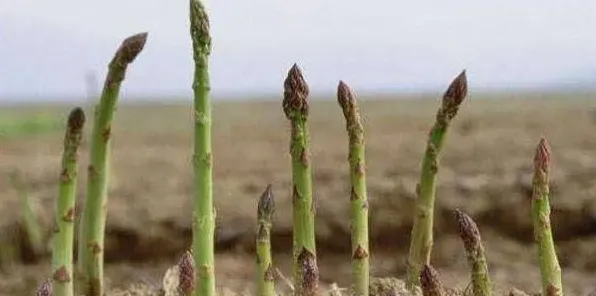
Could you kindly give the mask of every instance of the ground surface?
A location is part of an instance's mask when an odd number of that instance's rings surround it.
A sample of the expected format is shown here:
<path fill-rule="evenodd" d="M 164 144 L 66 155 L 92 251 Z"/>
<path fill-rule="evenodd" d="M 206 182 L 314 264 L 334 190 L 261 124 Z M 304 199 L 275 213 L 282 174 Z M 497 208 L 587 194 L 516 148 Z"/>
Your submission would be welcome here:
<path fill-rule="evenodd" d="M 528 198 L 534 149 L 542 135 L 547 136 L 553 150 L 552 189 L 552 219 L 568 295 L 585 295 L 595 289 L 596 257 L 593 252 L 596 247 L 596 101 L 585 100 L 589 95 L 581 94 L 540 97 L 522 100 L 520 96 L 502 95 L 489 99 L 471 93 L 448 135 L 440 168 L 435 223 L 435 247 L 432 260 L 448 284 L 463 288 L 467 283 L 466 261 L 462 246 L 455 235 L 452 209 L 459 208 L 471 215 L 479 224 L 487 250 L 494 283 L 506 289 L 513 286 L 530 291 L 539 290 L 539 276 L 533 244 Z M 106 248 L 107 274 L 112 286 L 125 286 L 133 282 L 157 284 L 167 269 L 190 244 L 192 127 L 190 106 L 123 106 L 118 109 L 113 129 L 113 157 Z M 253 252 L 257 198 L 268 183 L 272 183 L 277 204 L 273 238 L 276 264 L 284 274 L 290 275 L 291 227 L 289 129 L 279 102 L 263 103 L 219 103 L 214 106 L 214 181 L 217 210 L 217 264 L 218 284 L 239 291 L 251 291 L 254 266 Z M 371 220 L 372 271 L 374 276 L 403 276 L 419 165 L 428 132 L 434 118 L 438 101 L 431 97 L 423 101 L 374 101 L 364 98 L 362 104 L 367 144 L 367 167 Z M 317 234 L 322 280 L 345 286 L 349 278 L 349 243 L 347 141 L 342 114 L 334 101 L 315 101 L 311 107 L 311 152 L 315 172 L 314 189 L 317 205 Z M 59 168 L 62 131 L 43 130 L 40 134 L 14 133 L 0 139 L 0 176 L 6 176 L 15 170 L 19 170 L 45 230 L 50 229 Z M 49 274 L 49 256 L 33 261 L 24 253 L 25 264 L 19 263 L 5 269 L 0 279 L 0 295 L 30 295 L 33 288 Z M 0 179 L 0 225 L 4 242 L 21 237 L 17 230 L 18 198 L 7 176 Z M 33 110 L 8 109 L 26 118 L 39 113 L 67 116 L 66 108 L 44 108 Z M 81 158 L 80 199 L 84 193 L 88 146 L 86 137 Z"/>

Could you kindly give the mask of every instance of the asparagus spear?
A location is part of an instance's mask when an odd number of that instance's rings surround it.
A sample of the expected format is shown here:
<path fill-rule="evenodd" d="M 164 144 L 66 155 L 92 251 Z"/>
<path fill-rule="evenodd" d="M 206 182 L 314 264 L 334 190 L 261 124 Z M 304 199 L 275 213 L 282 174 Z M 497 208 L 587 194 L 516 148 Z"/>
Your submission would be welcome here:
<path fill-rule="evenodd" d="M 304 252 L 312 255 L 312 264 L 316 266 L 315 217 L 315 209 L 312 197 L 312 170 L 309 158 L 309 142 L 308 119 L 309 105 L 307 100 L 309 89 L 299 67 L 295 63 L 290 70 L 284 83 L 284 90 L 283 109 L 287 119 L 291 122 L 291 136 L 290 151 L 292 160 L 293 200 L 293 235 L 294 277 L 296 281 L 301 281 L 303 277 L 299 255 Z M 296 286 L 295 295 L 301 295 L 302 282 L 297 282 Z"/>
<path fill-rule="evenodd" d="M 456 115 L 463 101 L 467 94 L 467 79 L 465 69 L 453 80 L 444 94 L 442 99 L 442 103 L 437 113 L 435 122 L 430 132 L 426 150 L 421 167 L 420 180 L 417 189 L 417 196 L 415 208 L 415 213 L 407 262 L 407 273 L 406 284 L 408 289 L 412 290 L 414 286 L 419 285 L 419 276 L 423 265 L 429 263 L 433 244 L 433 219 L 436 184 L 436 176 L 438 171 L 440 154 L 450 123 Z"/>
<path fill-rule="evenodd" d="M 67 128 L 64 140 L 64 150 L 62 158 L 62 168 L 60 177 L 59 196 L 57 200 L 55 220 L 57 231 L 53 239 L 52 257 L 53 281 L 54 292 L 56 296 L 69 296 L 74 295 L 73 284 L 73 255 L 74 233 L 75 202 L 76 198 L 78 171 L 77 165 L 78 159 L 78 151 L 82 138 L 82 134 L 85 121 L 85 115 L 83 109 L 79 108 L 75 108 L 69 113 Z"/>
<path fill-rule="evenodd" d="M 193 295 L 194 291 L 195 279 L 195 269 L 193 257 L 192 253 L 190 251 L 186 251 L 182 256 L 178 264 L 179 275 L 178 278 L 178 290 L 181 296 L 189 296 Z"/>
<path fill-rule="evenodd" d="M 274 213 L 275 209 L 274 198 L 271 185 L 268 185 L 259 200 L 257 213 L 258 219 L 258 229 L 256 241 L 258 272 L 257 281 L 258 279 L 257 296 L 275 296 L 273 268 L 272 266 L 271 245 L 271 241 L 270 236 Z"/>
<path fill-rule="evenodd" d="M 477 296 L 488 296 L 492 295 L 492 285 L 490 280 L 485 252 L 483 245 L 482 245 L 480 233 L 476 224 L 469 216 L 456 208 L 455 212 L 457 224 L 460 236 L 467 254 L 467 259 L 472 270 L 471 277 L 474 295 Z"/>
<path fill-rule="evenodd" d="M 79 245 L 79 255 L 78 262 L 84 294 L 88 296 L 98 296 L 103 295 L 103 263 L 104 235 L 107 212 L 107 195 L 109 178 L 110 160 L 111 127 L 121 85 L 125 77 L 127 68 L 136 58 L 143 49 L 147 38 L 147 33 L 139 33 L 125 39 L 118 49 L 109 65 L 108 71 L 99 104 L 96 108 L 91 141 L 90 164 L 88 168 L 87 195 L 81 223 Z"/>
<path fill-rule="evenodd" d="M 431 265 L 425 264 L 423 267 L 420 278 L 421 285 L 423 296 L 444 296 L 445 293 L 441 279 L 438 273 Z"/>
<path fill-rule="evenodd" d="M 195 193 L 194 198 L 193 231 L 193 250 L 196 267 L 195 271 L 196 275 L 195 295 L 208 296 L 215 296 L 214 252 L 215 212 L 213 200 L 212 167 L 212 141 L 211 136 L 212 126 L 210 92 L 209 58 L 212 46 L 211 41 L 209 17 L 203 2 L 199 0 L 190 0 L 190 31 L 192 39 L 194 66 L 194 77 L 193 81 L 195 122 L 194 127 L 194 153 L 193 160 Z"/>
<path fill-rule="evenodd" d="M 534 229 L 534 234 L 538 249 L 538 256 L 540 267 L 543 290 L 543 295 L 563 295 L 563 290 L 561 276 L 561 269 L 557 257 L 551 228 L 550 217 L 549 192 L 549 180 L 550 148 L 546 139 L 542 138 L 537 147 L 534 159 L 534 171 L 532 191 L 532 218 Z"/>
<path fill-rule="evenodd" d="M 369 252 L 368 229 L 368 205 L 365 172 L 365 144 L 363 127 L 361 121 L 359 107 L 352 91 L 346 83 L 340 80 L 337 91 L 338 102 L 342 109 L 346 122 L 346 127 L 349 137 L 349 156 L 351 188 L 351 236 L 352 258 L 352 275 L 355 295 L 364 296 L 368 296 L 369 292 Z"/>

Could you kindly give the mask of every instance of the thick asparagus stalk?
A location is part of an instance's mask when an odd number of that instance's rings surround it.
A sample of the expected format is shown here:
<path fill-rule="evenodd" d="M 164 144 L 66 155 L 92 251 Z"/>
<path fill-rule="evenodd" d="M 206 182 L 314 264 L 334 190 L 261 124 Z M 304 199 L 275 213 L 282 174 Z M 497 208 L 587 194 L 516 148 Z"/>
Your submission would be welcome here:
<path fill-rule="evenodd" d="M 423 296 L 444 296 L 445 292 L 443 286 L 442 281 L 438 273 L 431 265 L 425 264 L 423 267 L 420 278 L 420 280 Z"/>
<path fill-rule="evenodd" d="M 194 153 L 193 160 L 195 193 L 194 198 L 193 231 L 193 250 L 196 267 L 195 271 L 196 275 L 195 295 L 208 296 L 215 296 L 214 251 L 215 212 L 213 201 L 212 168 L 212 151 L 211 128 L 212 124 L 210 94 L 209 57 L 211 50 L 210 24 L 208 15 L 203 3 L 199 0 L 190 0 L 190 31 L 192 39 L 194 66 L 194 77 L 193 81 L 195 122 L 194 127 Z"/>
<path fill-rule="evenodd" d="M 482 245 L 480 233 L 476 224 L 468 215 L 457 209 L 456 208 L 455 213 L 459 234 L 462 241 L 467 255 L 467 259 L 471 269 L 471 277 L 474 295 L 477 296 L 487 296 L 492 295 L 492 285 L 490 280 L 487 262 L 483 245 Z"/>
<path fill-rule="evenodd" d="M 258 268 L 257 273 L 258 274 L 257 279 L 258 283 L 257 290 L 257 296 L 276 296 L 274 285 L 274 273 L 272 265 L 271 244 L 270 236 L 275 208 L 274 198 L 271 185 L 268 185 L 259 200 L 257 212 L 258 220 L 258 228 L 256 241 L 257 259 Z"/>
<path fill-rule="evenodd" d="M 99 104 L 96 108 L 91 140 L 90 163 L 88 168 L 87 195 L 80 228 L 79 253 L 78 263 L 83 286 L 83 294 L 90 296 L 96 296 L 103 295 L 103 261 L 104 235 L 107 211 L 107 195 L 109 178 L 110 160 L 111 127 L 121 85 L 124 79 L 128 65 L 132 63 L 144 47 L 147 37 L 147 33 L 140 33 L 127 38 L 121 44 L 109 65 L 108 71 Z"/>
<path fill-rule="evenodd" d="M 178 264 L 179 275 L 178 280 L 178 290 L 181 296 L 189 296 L 193 295 L 194 291 L 195 279 L 195 269 L 193 257 L 192 253 L 190 251 L 186 251 L 181 258 Z"/>
<path fill-rule="evenodd" d="M 355 295 L 368 296 L 369 292 L 369 252 L 368 229 L 368 205 L 365 172 L 365 144 L 363 127 L 361 121 L 359 108 L 353 93 L 347 84 L 340 80 L 337 92 L 339 105 L 341 106 L 346 122 L 346 127 L 349 138 L 349 155 L 351 190 L 351 233 L 353 290 Z"/>
<path fill-rule="evenodd" d="M 550 222 L 549 183 L 550 148 L 545 138 L 542 138 L 537 147 L 534 160 L 534 171 L 532 191 L 532 218 L 534 229 L 534 234 L 538 249 L 538 256 L 540 267 L 543 290 L 543 295 L 563 295 L 563 290 L 561 276 L 561 269 L 557 257 Z"/>
<path fill-rule="evenodd" d="M 53 282 L 54 294 L 57 296 L 69 296 L 74 295 L 73 286 L 73 255 L 74 233 L 75 204 L 77 188 L 78 168 L 78 151 L 82 138 L 83 129 L 85 121 L 85 115 L 83 109 L 79 108 L 75 108 L 69 113 L 67 128 L 64 140 L 64 149 L 62 159 L 62 165 L 60 178 L 59 193 L 56 205 L 56 209 L 55 222 L 57 231 L 53 239 L 52 258 Z"/>
<path fill-rule="evenodd" d="M 414 286 L 419 285 L 419 276 L 423 265 L 429 263 L 433 244 L 433 222 L 434 206 L 436 186 L 436 176 L 438 171 L 440 154 L 449 126 L 452 120 L 456 115 L 460 106 L 467 94 L 467 79 L 465 71 L 462 71 L 452 82 L 443 96 L 441 106 L 438 111 L 436 116 L 436 120 L 430 132 L 425 154 L 422 163 L 419 183 L 417 189 L 417 195 L 413 225 L 410 240 L 410 244 L 407 262 L 407 277 L 406 282 L 408 289 L 412 290 Z"/>
<path fill-rule="evenodd" d="M 299 256 L 303 251 L 312 255 L 312 264 L 316 265 L 315 218 L 315 209 L 312 197 L 312 170 L 309 158 L 309 142 L 308 119 L 309 106 L 307 99 L 309 92 L 308 86 L 298 66 L 294 64 L 290 70 L 284 83 L 284 90 L 283 109 L 286 116 L 291 123 L 291 133 L 290 152 L 292 160 L 293 198 L 293 237 L 294 275 L 295 281 L 300 281 L 303 277 Z M 301 295 L 302 282 L 298 282 L 295 286 L 295 295 Z"/>

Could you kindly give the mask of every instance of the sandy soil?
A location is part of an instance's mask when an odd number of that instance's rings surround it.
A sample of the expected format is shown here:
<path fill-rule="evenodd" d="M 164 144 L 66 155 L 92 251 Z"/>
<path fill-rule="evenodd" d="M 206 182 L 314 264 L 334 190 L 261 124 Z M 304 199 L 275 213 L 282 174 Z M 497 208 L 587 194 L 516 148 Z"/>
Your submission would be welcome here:
<path fill-rule="evenodd" d="M 596 256 L 592 255 L 596 244 L 596 136 L 596 104 L 583 96 L 520 100 L 509 95 L 491 101 L 471 94 L 453 125 L 441 160 L 435 222 L 435 246 L 432 260 L 450 286 L 466 287 L 468 274 L 462 244 L 457 240 L 452 210 L 460 207 L 478 222 L 486 245 L 494 281 L 505 290 L 513 286 L 530 291 L 539 290 L 539 277 L 534 249 L 528 199 L 534 148 L 543 134 L 548 138 L 553 150 L 552 187 L 552 222 L 564 271 L 567 295 L 584 295 L 596 289 Z M 190 160 L 192 148 L 191 106 L 122 106 L 117 112 L 113 133 L 113 160 L 106 247 L 107 274 L 113 286 L 125 286 L 137 281 L 158 284 L 165 271 L 189 245 L 192 189 Z M 217 210 L 217 263 L 218 283 L 235 291 L 251 291 L 254 266 L 253 257 L 257 198 L 268 183 L 273 184 L 277 207 L 273 243 L 278 268 L 290 275 L 291 227 L 289 129 L 278 102 L 264 103 L 218 103 L 214 109 L 214 181 Z M 436 113 L 437 100 L 411 101 L 381 101 L 364 98 L 362 104 L 367 144 L 367 173 L 370 203 L 373 274 L 380 277 L 403 275 L 420 161 L 428 132 Z M 315 101 L 311 108 L 311 152 L 315 172 L 314 189 L 317 207 L 317 234 L 322 280 L 347 285 L 349 276 L 349 236 L 347 138 L 341 112 L 333 101 Z M 0 141 L 0 174 L 6 176 L 16 169 L 20 170 L 44 229 L 49 233 L 57 187 L 62 134 L 14 137 Z M 22 259 L 0 277 L 0 295 L 30 295 L 36 284 L 49 275 L 49 257 L 32 258 L 24 245 Z M 8 178 L 2 177 L 0 183 L 2 241 L 23 241 L 18 226 L 18 200 Z M 83 200 L 88 146 L 86 137 L 81 158 L 80 204 Z M 56 109 L 65 117 L 67 109 Z"/>

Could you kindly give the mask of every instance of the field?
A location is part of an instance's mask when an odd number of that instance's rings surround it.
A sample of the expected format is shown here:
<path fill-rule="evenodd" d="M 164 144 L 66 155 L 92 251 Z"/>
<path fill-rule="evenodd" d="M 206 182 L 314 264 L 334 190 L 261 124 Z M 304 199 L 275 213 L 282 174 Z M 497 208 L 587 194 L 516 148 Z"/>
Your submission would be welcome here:
<path fill-rule="evenodd" d="M 479 225 L 486 248 L 493 282 L 504 293 L 513 287 L 534 292 L 540 291 L 540 278 L 532 232 L 529 195 L 531 186 L 533 152 L 541 136 L 546 136 L 552 148 L 552 222 L 567 295 L 585 295 L 596 290 L 593 275 L 596 271 L 596 166 L 596 102 L 590 93 L 549 94 L 527 93 L 478 94 L 472 89 L 448 135 L 439 173 L 435 226 L 435 244 L 432 261 L 448 285 L 463 289 L 470 280 L 462 244 L 457 237 L 453 211 L 457 207 L 471 215 Z M 162 275 L 191 244 L 192 152 L 192 106 L 163 104 L 124 104 L 118 108 L 113 128 L 112 175 L 108 208 L 108 227 L 106 237 L 106 274 L 109 287 L 126 287 L 133 283 L 160 285 Z M 268 183 L 272 184 L 276 202 L 276 213 L 273 231 L 274 262 L 284 275 L 291 276 L 291 176 L 289 148 L 289 125 L 283 114 L 280 99 L 255 102 L 217 102 L 214 106 L 214 197 L 217 208 L 216 253 L 217 285 L 239 293 L 252 293 L 255 266 L 254 251 L 257 199 Z M 373 277 L 403 277 L 420 163 L 428 132 L 434 119 L 440 93 L 390 99 L 383 97 L 359 97 L 365 126 Z M 0 223 L 2 244 L 26 241 L 19 227 L 19 200 L 9 175 L 17 170 L 45 233 L 49 237 L 57 192 L 64 121 L 71 106 L 4 107 L 0 124 Z M 333 97 L 312 100 L 310 122 L 316 206 L 317 247 L 322 282 L 348 285 L 350 272 L 349 199 L 347 137 L 341 111 Z M 40 258 L 31 255 L 25 243 L 19 261 L 0 270 L 0 295 L 31 295 L 37 285 L 51 274 L 48 252 Z M 78 205 L 84 195 L 90 123 L 83 140 Z M 26 124 L 38 115 L 49 124 Z M 287 289 L 279 279 L 276 286 Z M 86 108 L 88 119 L 93 114 Z"/>

